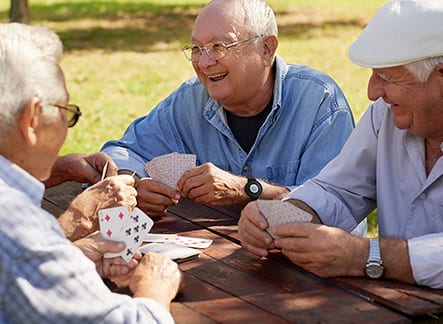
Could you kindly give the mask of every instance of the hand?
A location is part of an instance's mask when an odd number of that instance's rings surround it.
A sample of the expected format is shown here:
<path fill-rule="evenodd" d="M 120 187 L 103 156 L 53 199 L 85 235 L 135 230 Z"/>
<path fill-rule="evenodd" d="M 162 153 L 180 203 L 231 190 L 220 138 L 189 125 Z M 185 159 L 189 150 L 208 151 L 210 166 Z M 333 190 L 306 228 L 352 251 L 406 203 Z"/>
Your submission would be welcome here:
<path fill-rule="evenodd" d="M 258 256 L 263 257 L 267 256 L 268 250 L 274 247 L 272 236 L 265 230 L 268 226 L 265 218 L 261 214 L 256 202 L 251 202 L 242 210 L 238 225 L 238 230 L 242 246 L 250 252 Z"/>
<path fill-rule="evenodd" d="M 177 205 L 181 197 L 177 191 L 162 183 L 155 181 L 150 178 L 142 178 L 138 183 L 137 189 L 138 195 L 137 199 L 138 203 L 138 207 L 151 216 L 159 216 L 165 214 L 169 206 Z"/>
<path fill-rule="evenodd" d="M 126 175 L 121 175 L 108 178 L 88 188 L 76 197 L 64 213 L 58 217 L 58 222 L 64 230 L 67 237 L 72 241 L 76 240 L 98 230 L 99 226 L 98 221 L 98 211 L 102 209 L 120 206 L 129 206 L 131 210 L 137 203 L 136 198 L 137 192 L 133 186 L 134 182 L 133 177 Z"/>
<path fill-rule="evenodd" d="M 166 256 L 150 252 L 144 256 L 135 270 L 131 273 L 129 281 L 129 287 L 135 298 L 136 297 L 143 297 L 155 299 L 163 305 L 169 310 L 170 303 L 176 295 L 182 284 L 182 275 L 176 263 L 172 261 Z"/>
<path fill-rule="evenodd" d="M 138 265 L 138 260 L 142 259 L 140 252 L 136 253 L 129 263 L 126 263 L 121 257 L 109 258 L 103 258 L 104 254 L 109 252 L 112 253 L 116 253 L 120 252 L 125 248 L 125 244 L 122 242 L 115 242 L 104 239 L 98 231 L 86 237 L 78 240 L 72 243 L 80 248 L 85 255 L 87 257 L 95 263 L 97 272 L 104 278 L 115 276 L 123 276 L 127 274 Z"/>
<path fill-rule="evenodd" d="M 101 179 L 102 170 L 107 162 L 108 164 L 106 176 L 112 176 L 117 175 L 117 167 L 110 157 L 101 151 L 90 155 L 80 154 L 72 154 L 58 157 L 52 169 L 50 178 L 45 183 L 46 187 L 54 186 L 63 182 L 68 181 L 84 182 L 95 183 Z"/>
<path fill-rule="evenodd" d="M 338 228 L 309 223 L 293 223 L 276 226 L 273 230 L 273 234 L 279 237 L 275 241 L 275 246 L 282 249 L 282 253 L 289 258 L 292 262 L 308 271 L 313 273 L 321 277 L 344 276 L 364 276 L 363 270 L 368 256 L 368 240 L 359 236 L 355 236 Z"/>
<path fill-rule="evenodd" d="M 246 204 L 249 200 L 244 191 L 244 187 L 246 183 L 246 178 L 234 175 L 217 167 L 211 163 L 207 163 L 193 168 L 184 173 L 177 183 L 177 187 L 183 197 L 186 197 L 200 204 L 207 204 L 221 206 L 240 204 Z"/>

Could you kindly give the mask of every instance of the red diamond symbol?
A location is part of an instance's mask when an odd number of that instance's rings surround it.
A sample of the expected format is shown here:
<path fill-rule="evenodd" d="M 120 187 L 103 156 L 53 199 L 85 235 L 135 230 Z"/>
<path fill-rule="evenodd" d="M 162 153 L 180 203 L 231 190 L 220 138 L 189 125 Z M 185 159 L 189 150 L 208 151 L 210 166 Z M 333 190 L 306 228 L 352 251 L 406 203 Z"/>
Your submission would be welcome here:
<path fill-rule="evenodd" d="M 112 235 L 112 231 L 110 230 L 109 230 L 105 233 L 110 237 Z"/>
<path fill-rule="evenodd" d="M 110 220 L 110 216 L 108 214 L 105 216 L 105 220 L 108 221 Z"/>
<path fill-rule="evenodd" d="M 123 213 L 120 213 L 119 216 L 120 219 L 123 219 L 124 215 Z"/>

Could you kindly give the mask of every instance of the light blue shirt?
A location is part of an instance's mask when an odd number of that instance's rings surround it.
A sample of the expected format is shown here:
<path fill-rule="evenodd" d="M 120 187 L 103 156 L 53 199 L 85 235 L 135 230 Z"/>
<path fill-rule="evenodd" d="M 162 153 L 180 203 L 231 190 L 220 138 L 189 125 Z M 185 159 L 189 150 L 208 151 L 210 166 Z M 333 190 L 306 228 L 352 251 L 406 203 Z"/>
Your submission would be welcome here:
<path fill-rule="evenodd" d="M 395 125 L 390 107 L 380 98 L 369 107 L 337 158 L 330 162 L 318 176 L 292 191 L 287 197 L 303 200 L 316 211 L 324 224 L 335 226 L 350 231 L 377 206 L 380 237 L 404 239 L 408 241 L 409 256 L 415 280 L 419 284 L 443 289 L 443 157 L 438 160 L 428 176 L 425 170 L 425 150 L 424 139 L 411 134 L 406 130 L 398 129 Z"/>
<path fill-rule="evenodd" d="M 173 323 L 172 317 L 164 307 L 155 301 L 147 298 L 132 298 L 128 296 L 112 293 L 106 286 L 96 271 L 95 264 L 85 257 L 83 253 L 68 240 L 54 217 L 40 208 L 40 204 L 44 191 L 44 185 L 22 169 L 0 156 L 0 319 L 1 323 Z"/>
<path fill-rule="evenodd" d="M 340 88 L 331 78 L 323 73 L 301 65 L 287 65 L 281 58 L 276 57 L 276 74 L 272 110 L 259 131 L 255 142 L 250 151 L 246 153 L 240 146 L 229 127 L 222 106 L 208 95 L 208 93 L 196 77 L 187 81 L 154 108 L 151 113 L 134 121 L 128 128 L 120 140 L 107 142 L 102 149 L 113 158 L 120 169 L 130 169 L 145 177 L 144 164 L 157 156 L 173 152 L 196 154 L 198 165 L 210 162 L 222 169 L 237 175 L 252 177 L 291 188 L 306 181 L 317 174 L 327 162 L 337 155 L 354 127 L 353 115 Z"/>

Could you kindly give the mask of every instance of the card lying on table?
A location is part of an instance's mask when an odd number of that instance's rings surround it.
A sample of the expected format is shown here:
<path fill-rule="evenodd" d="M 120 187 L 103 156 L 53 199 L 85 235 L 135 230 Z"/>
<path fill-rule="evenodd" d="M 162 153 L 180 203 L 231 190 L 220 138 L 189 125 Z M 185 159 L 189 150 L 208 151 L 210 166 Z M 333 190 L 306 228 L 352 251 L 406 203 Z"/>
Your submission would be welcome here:
<path fill-rule="evenodd" d="M 155 157 L 150 161 L 145 164 L 145 168 L 151 178 L 156 181 L 162 182 L 170 187 L 175 188 L 178 181 L 186 171 L 196 166 L 196 155 L 192 154 L 182 154 L 175 152 L 172 153 Z"/>
<path fill-rule="evenodd" d="M 178 235 L 176 234 L 159 234 L 149 233 L 144 239 L 145 243 L 146 242 L 170 243 L 186 247 L 197 248 L 203 249 L 208 247 L 212 244 L 212 240 L 208 239 L 192 237 Z"/>
<path fill-rule="evenodd" d="M 175 261 L 179 263 L 190 260 L 194 258 L 199 257 L 201 251 L 193 248 L 181 246 L 176 244 L 170 243 L 150 243 L 140 247 L 140 252 L 144 254 L 149 252 L 153 252 L 165 255 L 169 257 L 170 259 Z"/>
<path fill-rule="evenodd" d="M 277 200 L 258 200 L 257 203 L 260 212 L 264 217 L 267 221 L 268 225 L 267 231 L 274 237 L 271 232 L 274 227 L 281 224 L 285 224 L 299 222 L 310 222 L 312 219 L 312 215 L 288 202 Z"/>
<path fill-rule="evenodd" d="M 126 244 L 126 248 L 121 253 L 107 253 L 103 256 L 108 258 L 113 257 L 120 256 L 127 262 L 129 262 L 140 246 L 151 229 L 154 223 L 150 217 L 148 216 L 138 208 L 135 208 L 131 213 L 126 205 L 125 206 L 117 207 L 100 210 L 98 214 L 99 218 L 100 231 L 103 237 L 109 240 L 116 241 L 121 241 Z"/>

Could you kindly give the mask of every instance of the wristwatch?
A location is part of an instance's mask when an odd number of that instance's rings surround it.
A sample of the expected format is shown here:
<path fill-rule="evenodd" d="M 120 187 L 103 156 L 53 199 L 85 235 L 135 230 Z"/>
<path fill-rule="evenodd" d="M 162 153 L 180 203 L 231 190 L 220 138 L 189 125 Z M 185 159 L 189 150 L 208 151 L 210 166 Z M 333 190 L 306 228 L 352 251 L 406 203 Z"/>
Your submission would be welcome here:
<path fill-rule="evenodd" d="M 370 238 L 369 241 L 369 256 L 366 264 L 364 269 L 366 276 L 372 279 L 378 279 L 382 277 L 384 272 L 384 269 L 381 257 L 380 250 L 379 240 L 376 238 Z"/>
<path fill-rule="evenodd" d="M 263 190 L 263 188 L 259 181 L 253 178 L 248 178 L 248 180 L 246 184 L 244 189 L 251 201 L 257 200 L 261 194 Z"/>

